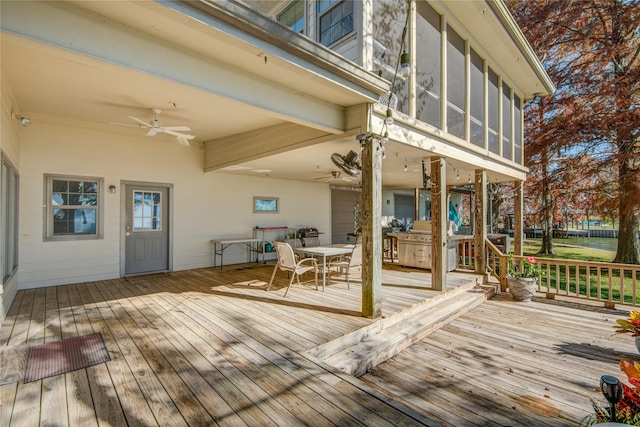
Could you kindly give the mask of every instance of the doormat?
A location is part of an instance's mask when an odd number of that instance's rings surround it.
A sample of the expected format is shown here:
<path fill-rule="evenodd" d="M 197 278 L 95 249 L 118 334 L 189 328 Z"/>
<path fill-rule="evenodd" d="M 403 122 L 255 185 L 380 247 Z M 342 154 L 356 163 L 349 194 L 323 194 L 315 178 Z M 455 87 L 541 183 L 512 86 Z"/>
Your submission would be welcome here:
<path fill-rule="evenodd" d="M 89 335 L 77 337 L 30 347 L 27 359 L 27 366 L 24 379 L 25 383 L 31 382 L 95 365 L 101 363 L 107 362 L 111 360 L 101 333 L 96 333 Z"/>

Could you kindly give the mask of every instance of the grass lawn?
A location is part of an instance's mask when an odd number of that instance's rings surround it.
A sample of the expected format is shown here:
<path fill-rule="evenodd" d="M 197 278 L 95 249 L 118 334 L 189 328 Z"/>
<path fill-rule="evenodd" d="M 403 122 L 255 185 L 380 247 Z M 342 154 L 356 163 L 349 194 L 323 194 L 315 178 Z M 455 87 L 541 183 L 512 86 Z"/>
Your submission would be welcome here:
<path fill-rule="evenodd" d="M 543 258 L 567 259 L 600 262 L 611 262 L 615 256 L 615 251 L 612 251 L 558 243 L 555 239 L 553 243 L 555 255 L 551 256 L 543 255 L 539 256 Z M 525 239 L 523 250 L 524 255 L 531 255 L 535 256 L 541 247 L 540 240 L 533 240 Z"/>

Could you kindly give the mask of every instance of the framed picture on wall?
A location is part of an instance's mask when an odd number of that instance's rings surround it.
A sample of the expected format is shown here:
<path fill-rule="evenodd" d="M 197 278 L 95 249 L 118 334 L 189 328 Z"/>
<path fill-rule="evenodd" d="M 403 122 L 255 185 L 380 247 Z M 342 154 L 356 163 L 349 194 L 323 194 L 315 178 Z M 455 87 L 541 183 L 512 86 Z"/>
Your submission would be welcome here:
<path fill-rule="evenodd" d="M 266 197 L 254 196 L 253 201 L 254 213 L 279 213 L 279 208 L 280 206 L 278 197 Z"/>

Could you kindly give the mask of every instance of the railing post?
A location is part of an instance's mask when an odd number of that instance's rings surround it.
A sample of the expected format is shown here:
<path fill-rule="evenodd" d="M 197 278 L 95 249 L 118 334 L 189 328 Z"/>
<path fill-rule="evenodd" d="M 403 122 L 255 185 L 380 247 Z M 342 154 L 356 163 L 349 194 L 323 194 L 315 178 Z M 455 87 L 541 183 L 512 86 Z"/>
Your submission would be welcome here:
<path fill-rule="evenodd" d="M 507 280 L 508 260 L 508 256 L 503 254 L 499 254 L 499 278 L 502 292 L 506 292 L 507 286 Z"/>

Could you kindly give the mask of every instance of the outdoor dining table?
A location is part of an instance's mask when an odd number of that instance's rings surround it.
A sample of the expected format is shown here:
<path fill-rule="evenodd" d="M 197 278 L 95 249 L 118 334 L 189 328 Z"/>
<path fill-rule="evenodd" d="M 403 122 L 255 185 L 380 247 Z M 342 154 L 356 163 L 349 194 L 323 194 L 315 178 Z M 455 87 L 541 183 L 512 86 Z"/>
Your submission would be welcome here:
<path fill-rule="evenodd" d="M 351 244 L 334 244 L 336 245 L 323 246 L 305 247 L 295 248 L 294 251 L 304 256 L 309 255 L 320 257 L 322 258 L 322 289 L 325 290 L 326 282 L 326 266 L 327 256 L 331 257 L 341 255 L 351 254 L 355 246 Z"/>

